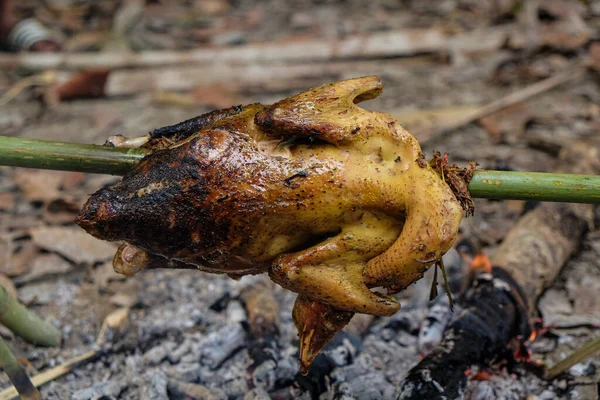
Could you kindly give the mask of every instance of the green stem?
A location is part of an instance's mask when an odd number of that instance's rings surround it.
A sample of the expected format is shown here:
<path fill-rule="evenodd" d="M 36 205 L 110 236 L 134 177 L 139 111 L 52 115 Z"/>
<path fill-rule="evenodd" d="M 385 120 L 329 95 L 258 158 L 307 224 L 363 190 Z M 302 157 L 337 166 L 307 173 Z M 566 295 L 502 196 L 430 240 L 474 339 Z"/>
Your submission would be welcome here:
<path fill-rule="evenodd" d="M 149 152 L 145 149 L 129 149 L 92 145 L 46 141 L 0 136 L 0 165 L 109 174 L 123 175 L 139 162 Z M 468 188 L 472 196 L 478 198 L 529 200 L 587 203 L 600 204 L 600 175 L 585 175 L 479 170 L 475 174 Z"/>
<path fill-rule="evenodd" d="M 10 296 L 2 286 L 0 286 L 0 322 L 17 335 L 35 345 L 48 346 L 58 346 L 60 343 L 60 332 L 51 324 L 41 319 L 16 300 Z"/>
<path fill-rule="evenodd" d="M 123 175 L 135 165 L 149 152 L 145 149 L 132 149 L 93 145 L 28 139 L 14 137 L 0 136 L 0 165 L 45 169 L 84 172 L 117 175 Z"/>
<path fill-rule="evenodd" d="M 584 175 L 503 171 L 491 171 L 479 170 L 475 174 L 468 187 L 469 191 L 473 197 L 481 198 L 500 199 L 531 200 L 561 202 L 600 204 L 600 175 Z"/>
<path fill-rule="evenodd" d="M 39 400 L 41 397 L 39 392 L 33 384 L 22 367 L 17 360 L 3 339 L 0 336 L 0 366 L 9 377 L 20 396 L 24 400 Z"/>
<path fill-rule="evenodd" d="M 562 373 L 574 365 L 582 361 L 591 356 L 595 353 L 600 351 L 600 337 L 597 337 L 576 350 L 565 359 L 557 363 L 546 371 L 545 375 L 545 379 L 550 380 L 554 378 Z"/>

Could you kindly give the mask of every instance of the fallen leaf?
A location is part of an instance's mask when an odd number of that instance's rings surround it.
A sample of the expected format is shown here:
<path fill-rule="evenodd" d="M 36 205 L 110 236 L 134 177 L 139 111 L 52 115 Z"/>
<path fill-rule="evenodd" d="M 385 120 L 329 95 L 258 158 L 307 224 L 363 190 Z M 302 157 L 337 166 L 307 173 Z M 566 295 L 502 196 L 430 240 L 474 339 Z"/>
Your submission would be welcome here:
<path fill-rule="evenodd" d="M 590 45 L 589 49 L 589 53 L 592 67 L 597 71 L 600 72 L 600 43 L 595 42 Z"/>
<path fill-rule="evenodd" d="M 116 250 L 116 245 L 96 239 L 89 235 L 79 228 L 73 227 L 46 227 L 35 228 L 31 230 L 33 242 L 44 249 L 58 253 L 70 260 L 76 263 L 94 263 L 107 260 L 112 258 Z"/>
<path fill-rule="evenodd" d="M 8 210 L 12 210 L 15 204 L 14 194 L 12 193 L 0 193 L 0 210 L 4 211 Z"/>
<path fill-rule="evenodd" d="M 11 277 L 19 276 L 28 272 L 32 267 L 33 262 L 39 251 L 39 248 L 30 241 L 26 241 L 16 248 L 13 247 L 12 253 L 8 259 L 8 263 L 4 264 L 0 267 L 2 272 L 3 273 Z"/>
<path fill-rule="evenodd" d="M 502 143 L 513 143 L 522 137 L 525 129 L 525 125 L 534 118 L 530 109 L 526 104 L 519 103 L 506 108 L 490 115 L 480 118 L 478 122 L 490 135 L 493 142 L 497 144 Z"/>
<path fill-rule="evenodd" d="M 85 201 L 84 199 L 77 199 L 73 197 L 69 199 L 63 198 L 56 199 L 47 204 L 43 216 L 44 221 L 50 224 L 61 224 L 72 223 Z"/>
<path fill-rule="evenodd" d="M 16 287 L 14 283 L 7 275 L 3 274 L 0 273 L 0 286 L 1 286 L 6 290 L 7 294 L 13 298 L 17 298 L 17 291 Z"/>
<path fill-rule="evenodd" d="M 111 70 L 102 68 L 103 69 L 96 69 L 80 72 L 67 81 L 54 88 L 60 100 L 66 100 L 82 98 L 92 98 L 103 97 L 105 94 L 105 90 L 106 82 Z"/>
<path fill-rule="evenodd" d="M 153 101 L 165 104 L 171 104 L 183 106 L 207 106 L 213 108 L 227 108 L 237 104 L 243 104 L 252 102 L 239 94 L 240 86 L 231 84 L 232 85 L 216 84 L 218 85 L 199 86 L 194 88 L 185 94 L 169 92 L 157 92 L 152 95 Z"/>
<path fill-rule="evenodd" d="M 14 281 L 18 286 L 29 282 L 53 275 L 64 274 L 72 270 L 73 266 L 60 256 L 50 253 L 52 254 L 43 254 L 35 258 L 29 272 L 14 279 Z"/>
<path fill-rule="evenodd" d="M 39 170 L 26 170 L 25 169 L 16 171 L 14 179 L 18 187 L 29 201 L 40 201 L 44 202 L 53 200 L 60 197 L 59 187 L 62 181 L 62 175 L 60 172 Z"/>

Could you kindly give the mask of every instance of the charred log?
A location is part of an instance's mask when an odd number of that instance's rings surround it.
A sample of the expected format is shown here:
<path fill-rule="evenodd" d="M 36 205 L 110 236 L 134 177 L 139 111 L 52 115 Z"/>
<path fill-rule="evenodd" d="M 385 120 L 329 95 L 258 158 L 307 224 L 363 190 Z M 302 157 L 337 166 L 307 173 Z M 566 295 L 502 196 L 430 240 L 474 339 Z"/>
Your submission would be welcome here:
<path fill-rule="evenodd" d="M 240 293 L 240 297 L 244 302 L 248 317 L 248 333 L 249 339 L 248 350 L 253 363 L 250 369 L 253 386 L 269 391 L 274 388 L 277 380 L 278 356 L 280 352 L 279 345 L 279 305 L 274 293 L 274 283 L 262 277 L 253 284 L 248 286 Z"/>
<path fill-rule="evenodd" d="M 564 264 L 578 247 L 585 232 L 593 219 L 593 207 L 588 205 L 548 203 L 540 206 L 527 214 L 513 227 L 492 257 L 493 275 L 482 274 L 460 302 L 464 309 L 449 326 L 440 345 L 411 370 L 402 386 L 399 399 L 447 399 L 460 397 L 468 379 L 466 371 L 473 365 L 485 365 L 511 354 L 506 350 L 513 339 L 528 340 L 530 322 L 535 314 L 538 297 L 553 281 Z M 561 153 L 562 165 L 571 165 L 570 172 L 590 173 L 597 164 L 595 155 L 586 144 L 575 144 Z"/>
<path fill-rule="evenodd" d="M 507 272 L 499 268 L 494 268 L 493 273 L 480 275 L 475 281 L 473 286 L 460 302 L 462 310 L 446 331 L 442 342 L 410 372 L 403 385 L 400 399 L 429 399 L 456 398 L 460 396 L 467 383 L 467 371 L 476 359 L 477 363 L 487 364 L 506 352 L 507 344 L 516 336 L 529 337 L 526 308 L 518 302 L 519 290 L 511 280 Z"/>

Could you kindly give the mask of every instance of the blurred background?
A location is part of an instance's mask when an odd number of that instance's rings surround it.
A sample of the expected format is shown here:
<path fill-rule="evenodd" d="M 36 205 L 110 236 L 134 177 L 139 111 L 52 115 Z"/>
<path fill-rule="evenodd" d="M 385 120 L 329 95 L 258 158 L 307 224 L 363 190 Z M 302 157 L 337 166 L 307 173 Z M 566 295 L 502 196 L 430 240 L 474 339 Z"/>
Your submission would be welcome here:
<path fill-rule="evenodd" d="M 382 95 L 363 106 L 390 113 L 420 140 L 428 159 L 434 150 L 450 153 L 450 162 L 477 161 L 482 168 L 551 172 L 560 167 L 559 151 L 575 143 L 599 147 L 600 97 L 597 74 L 600 69 L 600 1 L 552 0 L 390 0 L 370 1 L 182 0 L 168 1 L 0 0 L 0 134 L 101 145 L 111 135 L 137 136 L 217 108 L 256 102 L 268 104 L 310 87 L 337 80 L 378 74 L 386 84 Z M 1 168 L 0 173 L 0 281 L 12 294 L 62 330 L 63 342 L 61 348 L 35 348 L 5 330 L 0 331 L 32 375 L 92 349 L 103 326 L 110 331 L 110 353 L 42 386 L 43 398 L 243 398 L 254 387 L 253 397 L 268 394 L 273 398 L 393 398 L 405 373 L 420 360 L 418 333 L 427 314 L 429 289 L 426 283 L 403 293 L 403 310 L 391 319 L 370 320 L 351 345 L 330 356 L 328 370 L 313 381 L 298 377 L 295 356 L 297 341 L 290 314 L 294 294 L 271 288 L 281 308 L 280 361 L 274 383 L 262 385 L 253 379 L 247 334 L 238 327 L 248 318 L 236 297 L 247 283 L 191 271 L 150 271 L 127 279 L 112 273 L 111 260 L 117 246 L 90 238 L 71 222 L 89 194 L 119 178 L 78 173 Z M 533 346 L 534 357 L 551 363 L 593 335 L 600 322 L 600 235 L 592 233 L 541 302 L 547 324 L 565 328 L 538 338 Z M 501 369 L 487 380 L 496 398 L 597 398 L 598 358 L 579 366 L 574 380 L 548 384 L 524 370 L 514 374 Z M 529 205 L 521 201 L 477 201 L 475 217 L 464 220 L 462 233 L 484 251 L 492 251 Z M 467 398 L 486 398 L 479 380 L 470 383 Z M 126 316 L 106 328 L 106 317 L 124 309 Z"/>

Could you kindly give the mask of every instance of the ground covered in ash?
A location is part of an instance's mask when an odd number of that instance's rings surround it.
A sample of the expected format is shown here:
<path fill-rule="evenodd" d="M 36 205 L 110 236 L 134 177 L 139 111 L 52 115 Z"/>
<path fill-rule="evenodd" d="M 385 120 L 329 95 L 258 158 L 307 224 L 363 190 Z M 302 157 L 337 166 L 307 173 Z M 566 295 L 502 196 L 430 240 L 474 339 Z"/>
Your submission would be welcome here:
<path fill-rule="evenodd" d="M 600 97 L 598 93 L 600 2 L 547 1 L 543 2 L 446 0 L 434 2 L 408 1 L 178 1 L 170 2 L 100 1 L 21 1 L 16 9 L 23 16 L 33 15 L 62 33 L 66 51 L 86 51 L 101 56 L 126 51 L 206 49 L 217 46 L 244 50 L 263 42 L 290 43 L 321 41 L 334 48 L 339 38 L 356 37 L 364 50 L 345 58 L 336 53 L 316 59 L 307 51 L 306 60 L 243 61 L 249 68 L 235 70 L 236 61 L 210 66 L 116 66 L 101 73 L 109 78 L 102 91 L 91 91 L 89 81 L 71 81 L 73 69 L 58 66 L 55 81 L 28 88 L 0 108 L 0 131 L 3 135 L 102 144 L 109 135 L 137 136 L 216 108 L 252 102 L 270 103 L 295 92 L 333 80 L 375 74 L 384 78 L 384 94 L 366 106 L 392 114 L 421 141 L 428 159 L 434 150 L 450 153 L 450 160 L 463 165 L 474 159 L 482 168 L 527 171 L 553 171 L 559 168 L 559 150 L 579 142 L 600 148 Z M 296 295 L 280 288 L 272 289 L 280 309 L 279 337 L 273 350 L 277 368 L 254 369 L 248 317 L 239 293 L 259 277 L 235 280 L 199 272 L 152 270 L 125 279 L 112 271 L 111 260 L 117 245 L 92 239 L 72 221 L 88 195 L 119 178 L 109 176 L 1 167 L 0 176 L 0 283 L 32 310 L 61 329 L 63 341 L 59 348 L 33 347 L 2 327 L 0 332 L 32 376 L 94 349 L 98 354 L 91 360 L 72 366 L 71 371 L 40 387 L 44 399 L 118 399 L 288 399 L 292 398 L 351 399 L 397 398 L 404 375 L 420 361 L 419 332 L 429 312 L 429 285 L 432 275 L 400 294 L 402 309 L 392 318 L 362 318 L 323 352 L 307 378 L 298 374 L 298 341 L 290 312 Z M 545 328 L 531 344 L 532 358 L 551 365 L 600 333 L 600 235 L 592 225 L 582 245 L 538 303 Z M 499 364 L 489 369 L 473 370 L 464 397 L 468 399 L 597 399 L 600 355 L 581 362 L 551 382 L 540 379 L 529 363 Z M 476 200 L 476 215 L 463 221 L 462 234 L 490 255 L 515 222 L 536 204 L 519 201 Z M 483 106 L 557 75 L 565 82 L 524 101 L 446 129 Z M 388 44 L 368 47 L 366 35 L 405 30 L 412 32 L 406 36 L 411 51 L 387 52 Z M 0 72 L 0 93 L 5 93 L 28 75 L 42 72 L 22 67 L 18 62 Z M 60 90 L 65 81 L 94 99 L 83 99 Z M 5 373 L 0 375 L 2 388 L 11 385 Z M 577 78 L 566 80 L 580 68 L 588 70 Z M 421 48 L 427 31 L 429 48 Z"/>

